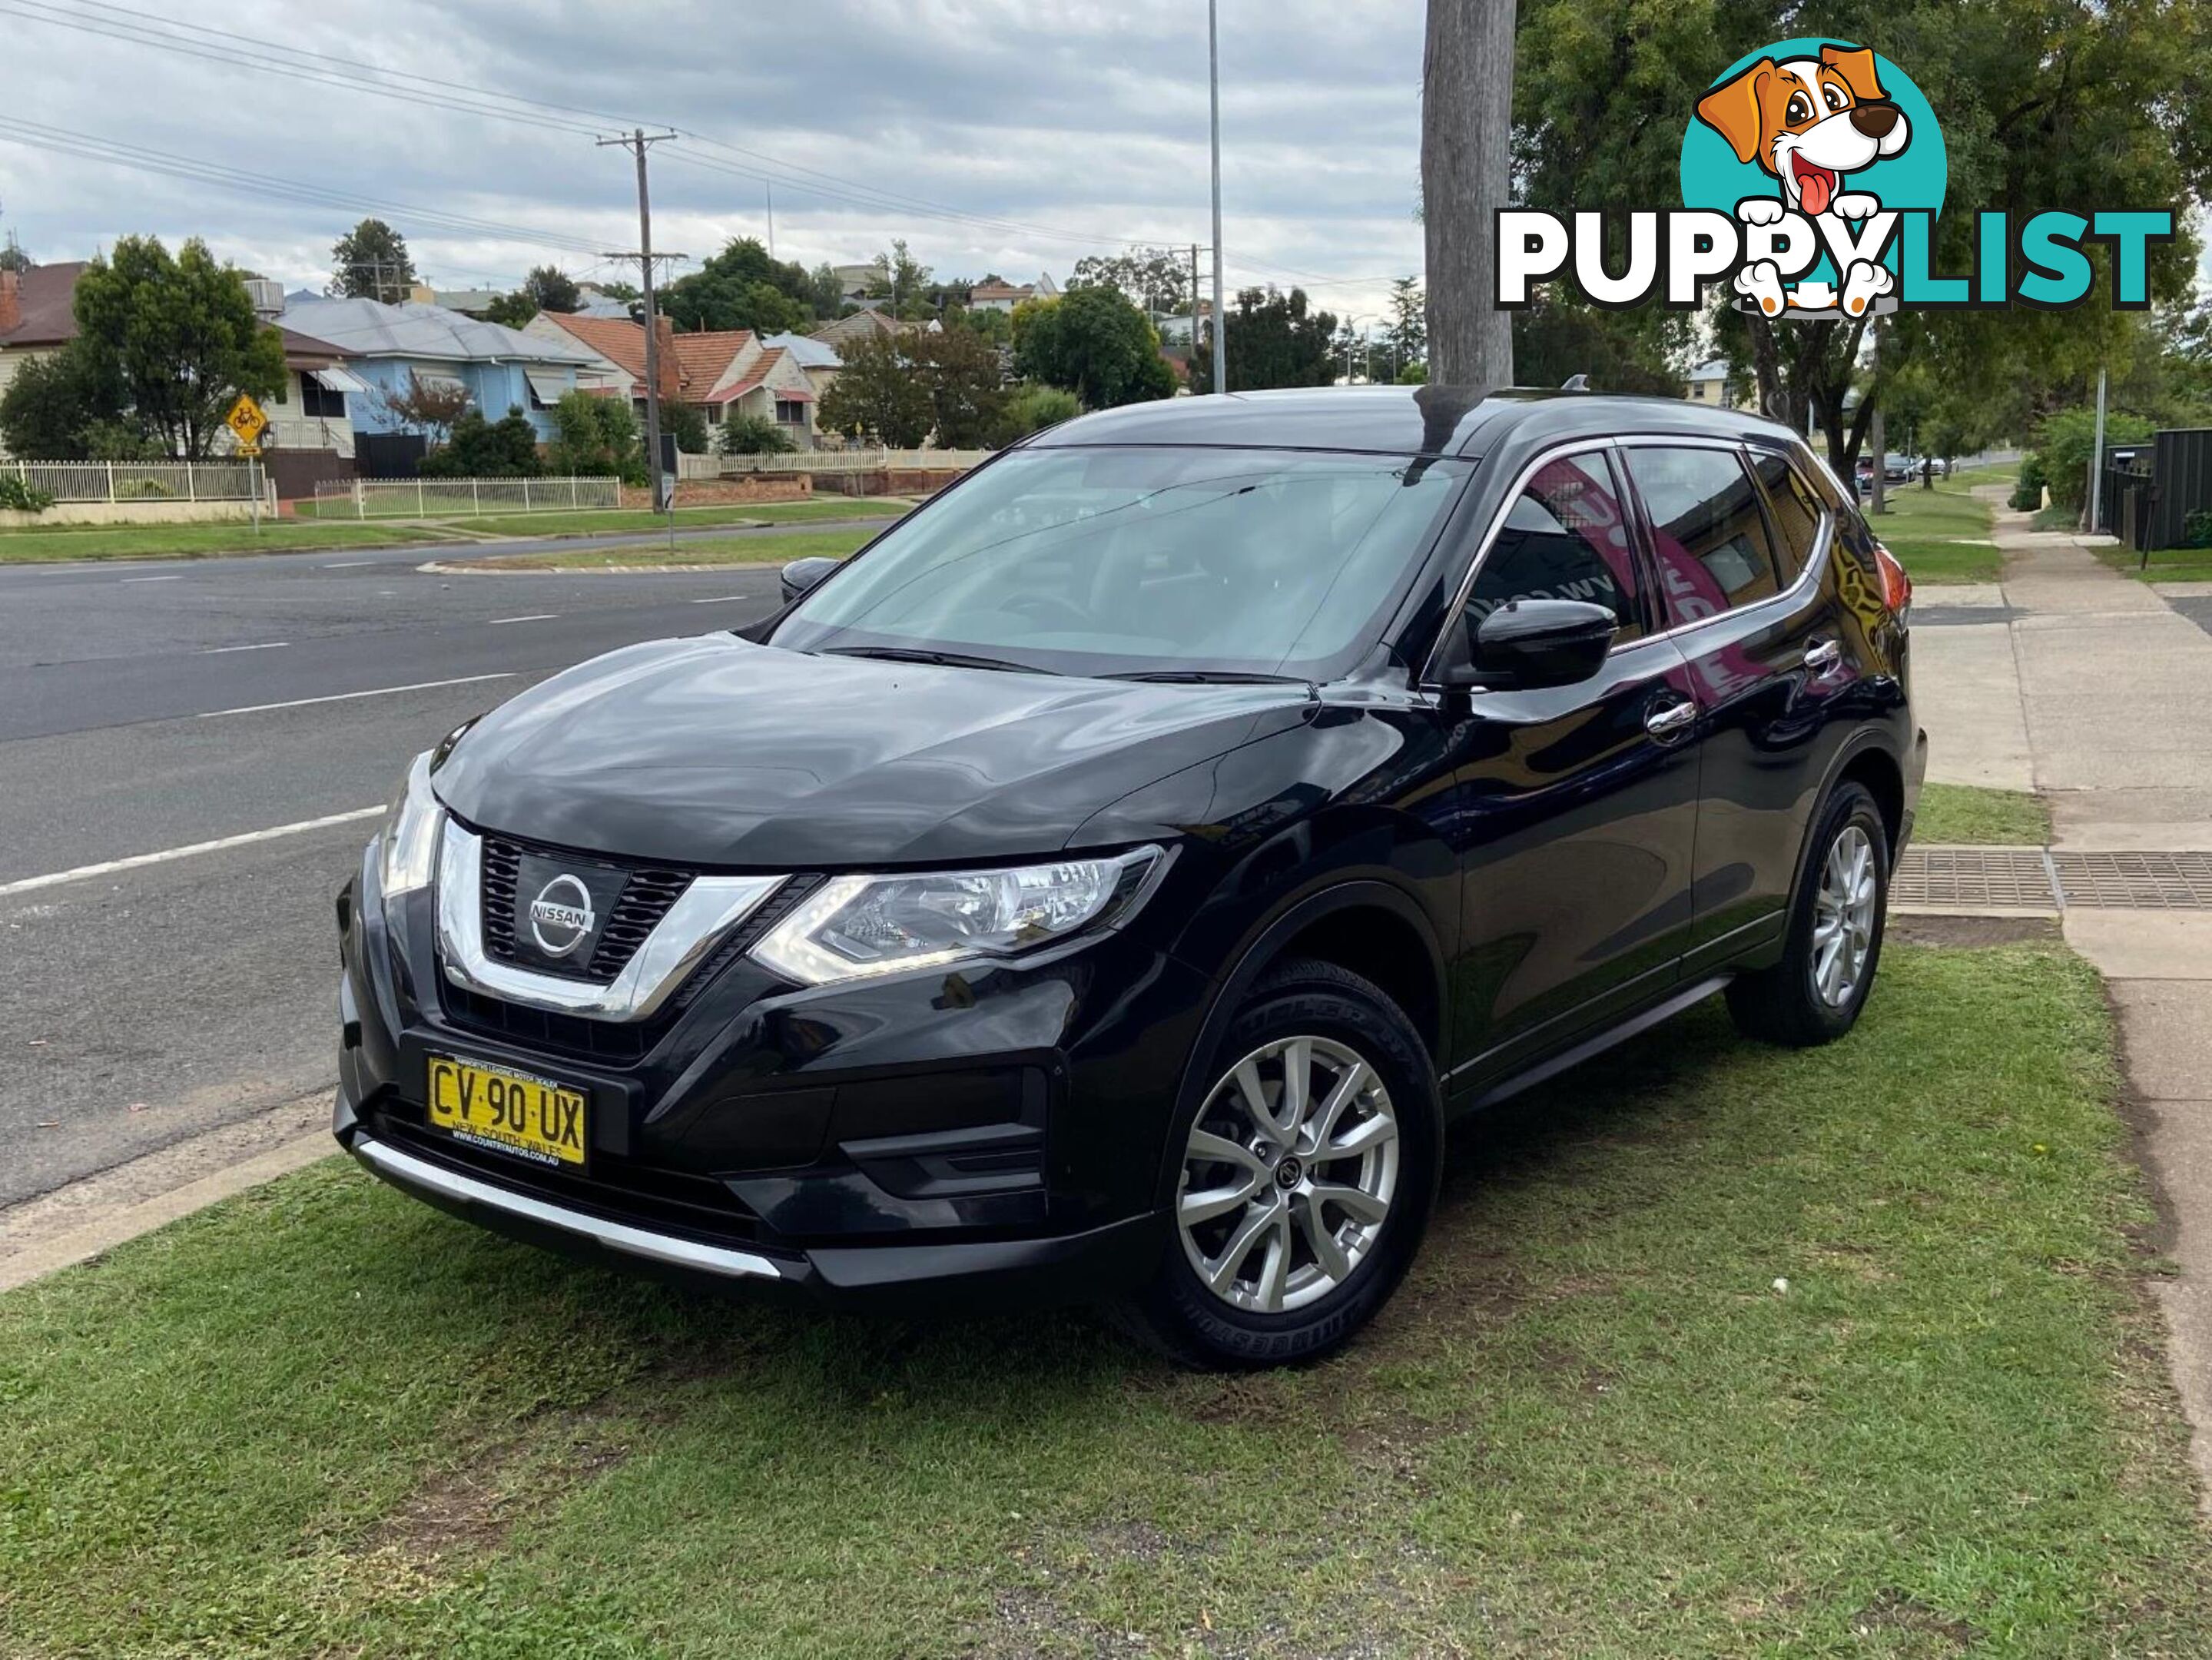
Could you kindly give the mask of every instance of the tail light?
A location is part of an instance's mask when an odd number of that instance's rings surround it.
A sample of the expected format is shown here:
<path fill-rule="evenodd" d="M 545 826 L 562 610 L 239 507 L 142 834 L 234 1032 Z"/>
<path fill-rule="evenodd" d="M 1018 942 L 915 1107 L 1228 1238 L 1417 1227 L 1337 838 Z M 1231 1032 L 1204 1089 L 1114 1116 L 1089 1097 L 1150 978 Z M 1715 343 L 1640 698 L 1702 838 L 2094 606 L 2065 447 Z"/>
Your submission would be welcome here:
<path fill-rule="evenodd" d="M 1877 543 L 1875 548 L 1875 557 L 1881 581 L 1883 600 L 1887 609 L 1894 614 L 1903 616 L 1909 606 L 1912 591 L 1911 580 L 1901 564 L 1887 549 Z"/>

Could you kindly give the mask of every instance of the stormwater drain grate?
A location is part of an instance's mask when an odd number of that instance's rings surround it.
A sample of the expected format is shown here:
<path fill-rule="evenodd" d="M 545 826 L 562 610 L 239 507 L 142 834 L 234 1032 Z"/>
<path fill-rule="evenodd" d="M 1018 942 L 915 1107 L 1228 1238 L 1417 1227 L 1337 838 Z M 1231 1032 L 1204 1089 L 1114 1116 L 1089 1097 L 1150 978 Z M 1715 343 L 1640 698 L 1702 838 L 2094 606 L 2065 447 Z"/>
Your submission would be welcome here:
<path fill-rule="evenodd" d="M 2212 909 L 2212 852 L 2053 852 L 2023 847 L 1908 848 L 1892 881 L 1891 903 L 1899 906 L 2054 911 L 2062 908 Z"/>
<path fill-rule="evenodd" d="M 2212 909 L 2212 852 L 2166 852 L 2072 853 L 2055 851 L 2051 855 L 2066 903 L 2069 906 L 2160 909 Z"/>
<path fill-rule="evenodd" d="M 1890 899 L 1893 905 L 2056 911 L 2060 903 L 2053 888 L 2051 869 L 2041 849 L 2023 848 L 1907 848 L 1892 881 Z"/>

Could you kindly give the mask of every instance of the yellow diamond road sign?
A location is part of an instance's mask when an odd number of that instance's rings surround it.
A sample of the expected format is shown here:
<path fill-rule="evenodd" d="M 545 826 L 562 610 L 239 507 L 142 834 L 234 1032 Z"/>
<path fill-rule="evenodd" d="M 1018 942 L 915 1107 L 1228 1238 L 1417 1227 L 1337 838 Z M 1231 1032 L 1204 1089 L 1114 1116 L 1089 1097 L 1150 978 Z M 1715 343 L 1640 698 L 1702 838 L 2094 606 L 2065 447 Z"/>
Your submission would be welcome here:
<path fill-rule="evenodd" d="M 252 448 L 270 423 L 268 416 L 250 395 L 241 394 L 226 417 L 226 424 L 233 431 L 242 448 Z"/>

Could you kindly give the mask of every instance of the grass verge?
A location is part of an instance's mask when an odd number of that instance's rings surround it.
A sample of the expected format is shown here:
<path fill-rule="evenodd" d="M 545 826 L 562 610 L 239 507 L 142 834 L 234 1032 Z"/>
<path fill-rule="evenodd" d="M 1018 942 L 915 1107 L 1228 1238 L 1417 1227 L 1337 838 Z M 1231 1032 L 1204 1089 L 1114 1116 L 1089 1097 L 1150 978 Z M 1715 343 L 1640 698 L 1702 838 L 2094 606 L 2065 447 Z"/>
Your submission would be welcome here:
<path fill-rule="evenodd" d="M 2212 581 L 2212 549 L 2176 549 L 2151 550 L 2146 562 L 2140 550 L 2118 546 L 2095 548 L 2096 556 L 2111 568 L 2131 577 L 2148 581 Z"/>
<path fill-rule="evenodd" d="M 2050 841 L 2051 820 L 2048 806 L 2033 793 L 1930 782 L 1923 786 L 1913 831 L 1915 843 L 1937 845 L 1998 844 L 2045 846 Z"/>
<path fill-rule="evenodd" d="M 62 526 L 0 531 L 0 564 L 90 560 L 187 559 L 317 549 L 404 545 L 442 538 L 428 531 L 383 523 L 349 524 L 271 519 L 264 521 L 258 537 L 249 523 L 104 526 Z"/>
<path fill-rule="evenodd" d="M 2002 560 L 1990 534 L 1994 518 L 1989 508 L 1965 489 L 1929 489 L 1915 484 L 1891 489 L 1886 495 L 1887 513 L 1868 518 L 1875 532 L 1901 562 L 1917 587 L 1995 581 L 1999 578 Z"/>
<path fill-rule="evenodd" d="M 1893 950 L 1861 1030 L 1831 1049 L 1789 1053 L 1741 1044 L 1711 1005 L 1537 1092 L 1460 1140 L 1428 1250 L 1378 1326 L 1341 1358 L 1301 1371 L 1239 1378 L 1176 1375 L 1073 1315 L 918 1326 L 694 1300 L 538 1255 L 418 1207 L 333 1161 L 0 1300 L 0 1651 L 46 1655 L 947 1654 L 1507 1653 L 1527 1657 L 2201 1654 L 2212 1575 L 2134 1235 L 2154 1219 L 2114 1110 L 2109 1026 L 2095 975 L 2060 947 Z"/>
<path fill-rule="evenodd" d="M 842 557 L 857 550 L 876 532 L 867 530 L 800 532 L 773 536 L 695 537 L 678 540 L 672 548 L 665 541 L 618 547 L 488 556 L 469 560 L 471 569 L 521 570 L 588 569 L 598 570 L 681 569 L 750 565 L 781 565 L 800 558 L 822 556 Z"/>
<path fill-rule="evenodd" d="M 665 520 L 647 510 L 610 509 L 503 514 L 436 520 L 441 527 L 487 535 L 530 537 L 577 535 L 661 529 Z M 724 525 L 787 524 L 896 517 L 908 510 L 908 504 L 867 498 L 834 498 L 809 501 L 680 508 L 674 516 L 678 527 Z M 355 522 L 336 516 L 335 509 L 329 523 Z"/>

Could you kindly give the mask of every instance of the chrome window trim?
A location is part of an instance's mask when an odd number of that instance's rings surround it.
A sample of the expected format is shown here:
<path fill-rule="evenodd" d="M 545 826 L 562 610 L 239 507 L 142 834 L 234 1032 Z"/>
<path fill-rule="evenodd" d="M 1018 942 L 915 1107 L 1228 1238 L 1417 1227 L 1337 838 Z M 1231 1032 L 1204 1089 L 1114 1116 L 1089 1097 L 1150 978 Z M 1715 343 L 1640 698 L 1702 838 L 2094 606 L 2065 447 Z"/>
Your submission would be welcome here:
<path fill-rule="evenodd" d="M 447 979 L 473 992 L 528 1006 L 613 1022 L 635 1022 L 648 1018 L 732 932 L 787 879 L 781 877 L 696 876 L 613 982 L 602 985 L 543 974 L 496 961 L 483 949 L 481 901 L 482 839 L 448 816 L 442 828 L 437 860 L 436 924 L 439 954 Z"/>
<path fill-rule="evenodd" d="M 754 1253 L 704 1243 L 628 1225 L 553 1203 L 446 1169 L 364 1134 L 357 1134 L 349 1151 L 379 1176 L 398 1185 L 441 1195 L 463 1204 L 483 1207 L 560 1230 L 627 1255 L 732 1278 L 785 1278 L 783 1271 L 769 1259 Z"/>

